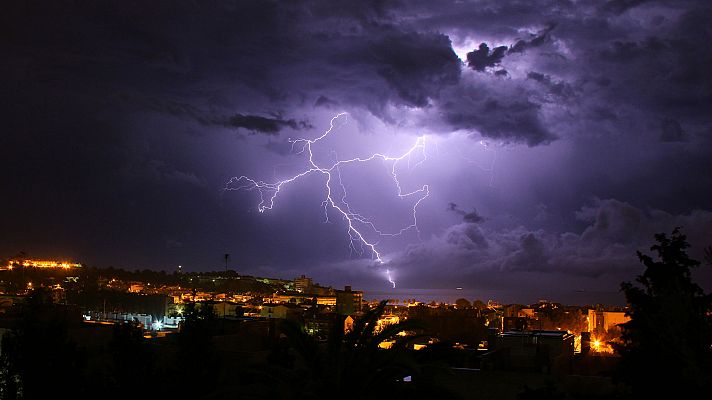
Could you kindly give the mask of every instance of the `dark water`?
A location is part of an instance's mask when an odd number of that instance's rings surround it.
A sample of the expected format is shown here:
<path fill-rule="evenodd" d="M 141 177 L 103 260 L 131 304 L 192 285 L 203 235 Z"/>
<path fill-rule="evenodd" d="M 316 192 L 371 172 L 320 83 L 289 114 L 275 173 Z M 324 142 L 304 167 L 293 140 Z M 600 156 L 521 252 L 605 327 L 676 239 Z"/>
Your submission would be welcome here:
<path fill-rule="evenodd" d="M 470 301 L 481 300 L 485 303 L 489 300 L 494 300 L 502 304 L 530 304 L 545 300 L 570 305 L 586 305 L 599 303 L 609 305 L 625 305 L 625 300 L 623 294 L 617 291 L 585 291 L 565 290 L 544 292 L 533 290 L 521 290 L 517 291 L 472 289 L 464 288 L 460 290 L 454 288 L 448 289 L 399 288 L 391 289 L 380 289 L 363 289 L 365 300 L 374 300 L 393 299 L 401 301 L 408 299 L 413 299 L 426 303 L 433 301 L 452 303 L 459 298 L 464 298 Z"/>

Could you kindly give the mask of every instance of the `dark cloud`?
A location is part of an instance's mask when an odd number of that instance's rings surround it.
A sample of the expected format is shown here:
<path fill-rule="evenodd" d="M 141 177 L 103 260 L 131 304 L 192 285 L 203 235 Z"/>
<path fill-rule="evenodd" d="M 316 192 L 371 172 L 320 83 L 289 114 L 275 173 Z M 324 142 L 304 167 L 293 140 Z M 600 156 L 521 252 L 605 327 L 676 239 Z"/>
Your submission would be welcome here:
<path fill-rule="evenodd" d="M 567 84 L 563 82 L 557 82 L 553 81 L 551 77 L 547 75 L 532 71 L 527 74 L 528 78 L 538 82 L 548 88 L 549 92 L 554 95 L 559 96 L 568 97 L 573 95 L 573 89 Z"/>
<path fill-rule="evenodd" d="M 448 205 L 447 210 L 455 213 L 461 215 L 464 223 L 470 223 L 474 224 L 483 222 L 485 219 L 479 215 L 476 209 L 473 209 L 470 213 L 462 209 L 455 203 L 450 202 Z"/>
<path fill-rule="evenodd" d="M 582 231 L 561 233 L 542 230 L 529 230 L 521 226 L 504 229 L 493 229 L 465 223 L 452 226 L 441 236 L 419 245 L 412 246 L 393 262 L 402 270 L 401 275 L 414 276 L 427 276 L 434 266 L 449 263 L 447 270 L 458 271 L 458 281 L 463 282 L 463 275 L 475 280 L 484 274 L 496 271 L 535 271 L 550 274 L 563 274 L 575 276 L 604 278 L 608 276 L 634 275 L 640 268 L 636 255 L 637 249 L 647 253 L 653 241 L 653 233 L 668 232 L 675 226 L 683 226 L 693 247 L 691 251 L 694 258 L 701 259 L 705 244 L 712 242 L 712 212 L 697 210 L 687 214 L 673 215 L 657 209 L 644 210 L 614 199 L 596 200 L 591 204 L 581 207 L 576 216 L 587 224 Z M 618 282 L 610 282 L 614 287 Z"/>
<path fill-rule="evenodd" d="M 476 129 L 483 136 L 504 141 L 524 142 L 530 146 L 534 146 L 551 142 L 556 139 L 555 135 L 549 131 L 540 118 L 540 105 L 532 101 L 515 99 L 499 98 L 471 98 L 464 102 L 448 101 L 441 105 L 441 109 L 447 122 L 457 129 Z"/>
<path fill-rule="evenodd" d="M 552 272 L 549 263 L 550 254 L 547 245 L 538 232 L 527 232 L 519 236 L 518 241 L 518 249 L 502 259 L 499 268 L 505 271 L 515 270 L 532 271 L 541 271 Z"/>
<path fill-rule="evenodd" d="M 508 49 L 508 53 L 523 53 L 528 49 L 538 47 L 543 45 L 550 41 L 550 34 L 552 30 L 557 26 L 554 22 L 547 27 L 541 31 L 536 34 L 532 34 L 530 39 L 520 39 L 513 45 Z"/>
<path fill-rule="evenodd" d="M 601 51 L 601 59 L 613 62 L 628 62 L 645 57 L 654 57 L 666 49 L 667 44 L 656 37 L 652 36 L 647 38 L 643 41 L 639 42 L 623 41 L 617 40 L 610 44 L 609 47 Z"/>
<path fill-rule="evenodd" d="M 471 211 L 473 212 L 466 213 L 463 217 L 463 221 L 469 223 L 479 223 L 484 221 L 484 218 L 478 214 L 476 210 Z"/>
<path fill-rule="evenodd" d="M 481 43 L 478 49 L 471 52 L 467 53 L 467 61 L 469 67 L 477 71 L 483 71 L 489 67 L 493 67 L 499 64 L 507 53 L 507 46 L 499 46 L 490 50 L 489 46 L 485 43 Z"/>
<path fill-rule="evenodd" d="M 602 9 L 618 14 L 620 14 L 630 9 L 638 6 L 642 4 L 651 2 L 654 0 L 611 0 L 606 2 Z"/>
<path fill-rule="evenodd" d="M 453 85 L 458 82 L 460 73 L 459 60 L 451 48 L 449 39 L 444 35 L 410 33 L 402 35 L 390 35 L 374 43 L 371 47 L 370 51 L 375 61 L 378 74 L 384 78 L 396 92 L 399 98 L 409 105 L 421 107 L 427 106 L 429 98 L 437 94 L 443 85 Z"/>
<path fill-rule="evenodd" d="M 451 227 L 446 233 L 443 238 L 449 246 L 453 246 L 458 249 L 477 252 L 484 251 L 489 247 L 489 243 L 484 231 L 480 228 L 473 224 L 465 222 L 465 223 Z"/>
<path fill-rule="evenodd" d="M 288 127 L 297 130 L 311 128 L 313 127 L 306 121 L 299 121 L 292 119 L 286 120 L 278 118 L 273 118 L 251 115 L 235 114 L 229 118 L 228 122 L 229 126 L 237 128 L 243 128 L 249 131 L 263 133 L 269 135 L 277 135 L 283 128 Z"/>
<path fill-rule="evenodd" d="M 283 119 L 279 115 L 268 117 L 238 113 L 228 116 L 204 110 L 192 104 L 178 100 L 154 98 L 136 95 L 131 95 L 127 93 L 123 93 L 117 96 L 123 107 L 129 107 L 135 110 L 149 110 L 174 116 L 189 118 L 205 126 L 222 126 L 232 128 L 241 128 L 253 133 L 261 133 L 267 135 L 278 135 L 281 130 L 288 128 L 295 130 L 301 130 L 313 128 L 307 120 Z"/>
<path fill-rule="evenodd" d="M 317 100 L 315 101 L 314 106 L 317 107 L 333 107 L 338 106 L 338 102 L 335 101 L 328 98 L 324 96 L 319 96 Z"/>
<path fill-rule="evenodd" d="M 448 211 L 452 211 L 458 213 L 459 215 L 460 211 L 462 211 L 456 203 L 451 202 L 449 203 L 448 204 L 447 209 Z"/>

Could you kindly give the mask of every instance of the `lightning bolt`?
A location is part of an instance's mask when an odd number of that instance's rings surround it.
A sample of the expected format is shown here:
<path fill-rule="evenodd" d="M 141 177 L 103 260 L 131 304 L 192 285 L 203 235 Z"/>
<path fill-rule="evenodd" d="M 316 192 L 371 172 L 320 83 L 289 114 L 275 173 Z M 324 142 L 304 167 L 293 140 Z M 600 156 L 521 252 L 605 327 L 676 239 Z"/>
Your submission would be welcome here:
<path fill-rule="evenodd" d="M 369 156 L 340 160 L 335 152 L 331 153 L 333 159 L 329 165 L 321 166 L 314 159 L 313 146 L 331 134 L 335 127 L 335 122 L 341 118 L 348 120 L 348 113 L 339 113 L 331 119 L 329 129 L 315 139 L 289 139 L 293 153 L 308 155 L 308 164 L 304 170 L 286 179 L 270 182 L 256 180 L 246 176 L 232 177 L 224 187 L 224 191 L 241 190 L 258 190 L 260 201 L 257 208 L 260 213 L 273 209 L 276 200 L 281 190 L 286 186 L 306 176 L 313 174 L 322 174 L 324 178 L 325 197 L 321 204 L 324 210 L 325 222 L 329 222 L 328 210 L 333 209 L 346 223 L 346 229 L 350 240 L 349 244 L 350 252 L 362 255 L 367 250 L 373 259 L 380 264 L 385 263 L 377 247 L 379 242 L 367 238 L 365 228 L 379 237 L 392 237 L 399 236 L 408 231 L 413 230 L 420 236 L 417 217 L 418 206 L 429 196 L 429 186 L 426 184 L 416 190 L 405 192 L 398 178 L 397 169 L 399 162 L 407 159 L 409 169 L 417 167 L 427 160 L 427 154 L 425 150 L 425 136 L 418 137 L 413 145 L 400 156 L 390 156 L 380 153 L 374 153 Z M 396 187 L 398 198 L 403 200 L 412 198 L 416 199 L 412 208 L 412 219 L 410 223 L 395 231 L 380 230 L 372 220 L 353 210 L 347 199 L 347 192 L 341 176 L 341 167 L 351 164 L 365 163 L 380 159 L 383 163 L 390 163 L 388 174 Z M 410 166 L 411 156 L 418 151 L 423 156 L 414 166 Z M 396 284 L 392 277 L 390 269 L 386 269 L 387 279 L 395 289 Z M 336 195 L 340 190 L 341 196 Z"/>
<path fill-rule="evenodd" d="M 489 148 L 489 144 L 486 140 L 481 140 L 480 143 L 486 150 L 489 150 L 493 152 L 493 155 L 490 166 L 489 168 L 484 168 L 480 167 L 483 171 L 490 172 L 490 180 L 489 187 L 494 187 L 495 168 L 495 164 L 497 159 L 497 152 L 496 148 L 491 150 Z"/>
<path fill-rule="evenodd" d="M 386 269 L 386 275 L 388 280 L 393 286 L 394 289 L 396 286 L 396 282 L 393 280 L 389 269 Z"/>
<path fill-rule="evenodd" d="M 458 150 L 461 158 L 465 160 L 469 163 L 475 164 L 479 169 L 485 172 L 489 173 L 490 177 L 488 187 L 494 187 L 495 175 L 495 169 L 496 163 L 498 156 L 498 152 L 496 148 L 490 148 L 492 145 L 488 141 L 484 140 L 480 140 L 479 143 L 484 149 L 485 152 L 491 152 L 493 155 L 489 167 L 485 167 L 480 164 L 480 161 L 472 159 L 466 156 L 465 155 L 463 150 L 461 149 Z"/>

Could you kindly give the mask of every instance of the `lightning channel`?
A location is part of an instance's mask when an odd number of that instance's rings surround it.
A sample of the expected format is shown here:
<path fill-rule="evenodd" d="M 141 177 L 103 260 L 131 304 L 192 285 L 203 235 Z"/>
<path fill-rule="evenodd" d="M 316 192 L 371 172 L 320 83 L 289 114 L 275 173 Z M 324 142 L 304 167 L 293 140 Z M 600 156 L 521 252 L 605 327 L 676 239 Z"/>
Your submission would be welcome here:
<path fill-rule="evenodd" d="M 333 210 L 345 220 L 347 234 L 349 238 L 349 248 L 351 253 L 361 256 L 367 251 L 373 260 L 384 265 L 383 257 L 378 249 L 378 240 L 369 239 L 370 235 L 365 229 L 373 233 L 377 237 L 395 237 L 412 230 L 420 237 L 417 214 L 418 207 L 430 194 L 429 187 L 426 183 L 418 189 L 410 191 L 404 190 L 398 177 L 398 166 L 401 161 L 406 160 L 410 169 L 418 167 L 427 160 L 425 136 L 418 137 L 413 145 L 402 154 L 395 156 L 377 153 L 364 157 L 356 157 L 342 160 L 332 151 L 332 159 L 328 165 L 319 165 L 314 159 L 313 147 L 332 133 L 336 127 L 335 122 L 342 118 L 348 121 L 348 113 L 339 113 L 330 120 L 329 128 L 321 135 L 313 139 L 290 139 L 292 152 L 297 155 L 306 154 L 308 163 L 304 170 L 288 178 L 272 182 L 253 179 L 247 176 L 232 177 L 225 185 L 224 191 L 244 190 L 249 191 L 257 190 L 260 200 L 256 209 L 261 213 L 272 210 L 281 190 L 285 187 L 309 175 L 320 174 L 324 176 L 324 198 L 321 204 L 324 210 L 325 222 L 329 222 L 329 209 Z M 389 164 L 388 174 L 395 187 L 397 197 L 402 200 L 415 199 L 412 208 L 412 217 L 409 223 L 399 229 L 389 231 L 378 227 L 371 219 L 355 211 L 349 203 L 346 187 L 342 179 L 341 168 L 351 164 L 369 163 L 376 160 Z M 385 269 L 387 278 L 395 289 L 396 284 L 389 269 Z M 415 153 L 420 155 L 418 162 L 411 166 L 410 162 Z"/>
<path fill-rule="evenodd" d="M 386 269 L 386 273 L 387 279 L 393 286 L 394 289 L 396 287 L 396 283 L 393 279 L 391 275 L 390 269 Z"/>

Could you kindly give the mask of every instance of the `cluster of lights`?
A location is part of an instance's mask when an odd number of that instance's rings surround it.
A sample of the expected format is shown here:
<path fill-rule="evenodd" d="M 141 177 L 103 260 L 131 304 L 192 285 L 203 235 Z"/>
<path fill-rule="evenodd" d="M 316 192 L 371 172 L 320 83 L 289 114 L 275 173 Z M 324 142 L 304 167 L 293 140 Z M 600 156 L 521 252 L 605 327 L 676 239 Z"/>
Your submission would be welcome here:
<path fill-rule="evenodd" d="M 60 268 L 64 269 L 77 268 L 81 267 L 82 265 L 78 263 L 73 263 L 65 261 L 47 260 L 33 260 L 28 259 L 24 260 L 10 260 L 5 268 L 8 270 L 12 270 L 15 265 L 20 265 L 27 268 Z"/>

